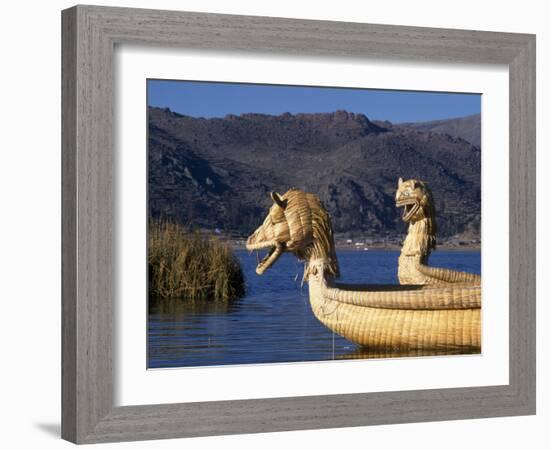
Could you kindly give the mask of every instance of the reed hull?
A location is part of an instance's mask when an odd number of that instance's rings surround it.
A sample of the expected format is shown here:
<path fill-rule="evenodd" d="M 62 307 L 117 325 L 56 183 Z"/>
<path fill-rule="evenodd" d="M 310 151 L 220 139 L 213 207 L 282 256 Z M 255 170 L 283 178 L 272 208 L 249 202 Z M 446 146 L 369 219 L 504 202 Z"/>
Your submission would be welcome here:
<path fill-rule="evenodd" d="M 371 348 L 428 349 L 468 349 L 469 351 L 481 348 L 481 308 L 419 310 L 378 308 L 353 305 L 329 299 L 324 296 L 322 283 L 310 280 L 309 286 L 310 302 L 313 312 L 317 319 L 334 332 L 359 345 Z"/>

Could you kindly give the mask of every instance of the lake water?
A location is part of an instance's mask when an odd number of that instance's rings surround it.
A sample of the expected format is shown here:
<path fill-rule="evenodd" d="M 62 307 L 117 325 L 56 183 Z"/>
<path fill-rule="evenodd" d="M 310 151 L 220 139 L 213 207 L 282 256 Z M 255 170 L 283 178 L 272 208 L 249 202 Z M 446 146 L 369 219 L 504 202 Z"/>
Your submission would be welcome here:
<path fill-rule="evenodd" d="M 255 275 L 256 255 L 243 251 L 236 251 L 237 256 L 241 262 L 246 277 L 247 295 L 229 305 L 209 302 L 186 304 L 181 300 L 163 301 L 149 307 L 148 340 L 148 368 L 157 368 L 309 361 L 397 356 L 413 356 L 419 353 L 401 354 L 386 354 L 372 353 L 333 333 L 314 317 L 309 304 L 307 283 L 301 286 L 303 266 L 293 255 L 285 254 L 262 276 Z M 397 259 L 400 251 L 371 250 L 367 251 L 338 251 L 338 257 L 342 276 L 339 281 L 349 283 L 397 283 Z M 444 267 L 480 274 L 480 251 L 437 250 L 430 258 L 430 265 Z"/>

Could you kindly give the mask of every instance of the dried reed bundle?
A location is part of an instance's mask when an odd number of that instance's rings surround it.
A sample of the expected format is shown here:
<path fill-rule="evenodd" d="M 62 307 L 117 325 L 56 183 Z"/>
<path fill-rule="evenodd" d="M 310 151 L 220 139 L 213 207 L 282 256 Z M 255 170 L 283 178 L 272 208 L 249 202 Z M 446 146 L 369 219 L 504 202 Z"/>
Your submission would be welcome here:
<path fill-rule="evenodd" d="M 151 296 L 159 298 L 180 298 L 187 301 L 206 300 L 227 302 L 243 296 L 245 291 L 244 276 L 239 263 L 228 244 L 221 242 L 218 238 L 211 236 L 206 236 L 197 231 L 192 232 L 177 224 L 169 222 L 159 222 L 153 221 L 149 223 L 148 250 L 149 290 Z"/>

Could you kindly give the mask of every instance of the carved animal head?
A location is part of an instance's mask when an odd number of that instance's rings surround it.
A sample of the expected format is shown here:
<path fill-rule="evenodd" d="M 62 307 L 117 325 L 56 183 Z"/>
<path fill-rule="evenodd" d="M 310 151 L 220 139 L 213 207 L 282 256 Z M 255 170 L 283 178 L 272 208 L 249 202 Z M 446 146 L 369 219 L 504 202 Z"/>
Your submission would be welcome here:
<path fill-rule="evenodd" d="M 248 238 L 246 246 L 248 250 L 269 249 L 268 253 L 258 264 L 256 270 L 257 274 L 261 275 L 276 262 L 283 252 L 291 252 L 299 259 L 308 262 L 313 259 L 324 260 L 329 274 L 338 276 L 338 265 L 335 253 L 333 233 L 329 215 L 316 195 L 293 188 L 281 196 L 275 192 L 271 192 L 272 205 L 262 225 Z"/>
<path fill-rule="evenodd" d="M 413 179 L 404 181 L 399 177 L 396 195 L 396 206 L 404 208 L 402 220 L 410 224 L 409 231 L 407 238 L 411 246 L 419 249 L 422 255 L 429 256 L 430 252 L 436 248 L 436 239 L 437 227 L 435 217 L 436 213 L 432 195 L 430 190 L 425 182 Z"/>
<path fill-rule="evenodd" d="M 401 178 L 399 178 L 397 191 L 395 196 L 396 202 L 396 207 L 404 207 L 402 220 L 408 223 L 415 222 L 425 218 L 435 219 L 435 208 L 431 191 L 425 182 L 413 179 L 405 181 Z"/>

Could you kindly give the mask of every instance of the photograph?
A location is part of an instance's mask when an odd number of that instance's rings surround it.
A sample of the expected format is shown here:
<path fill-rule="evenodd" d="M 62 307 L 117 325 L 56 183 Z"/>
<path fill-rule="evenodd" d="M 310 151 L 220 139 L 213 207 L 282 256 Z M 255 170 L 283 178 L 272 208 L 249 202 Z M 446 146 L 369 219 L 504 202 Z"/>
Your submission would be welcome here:
<path fill-rule="evenodd" d="M 550 95 L 550 29 L 545 2 L 457 2 L 443 8 L 441 1 L 333 2 L 188 0 L 105 0 L 96 4 L 33 0 L 3 3 L 2 140 L 2 271 L 7 315 L 2 325 L 3 449 L 60 450 L 83 444 L 94 450 L 308 450 L 332 450 L 356 444 L 384 450 L 533 450 L 549 448 L 550 390 L 544 386 L 550 362 L 548 347 L 549 299 L 550 209 L 543 207 L 548 198 Z"/>
<path fill-rule="evenodd" d="M 315 86 L 298 86 L 155 79 L 147 79 L 147 256 L 148 278 L 147 369 L 451 355 L 481 354 L 481 97 L 480 93 L 432 92 Z"/>

